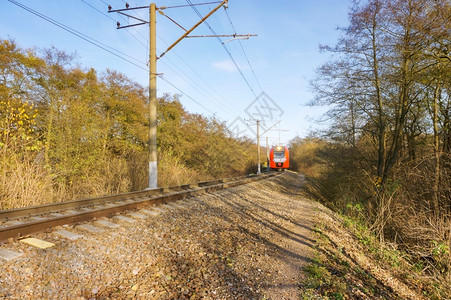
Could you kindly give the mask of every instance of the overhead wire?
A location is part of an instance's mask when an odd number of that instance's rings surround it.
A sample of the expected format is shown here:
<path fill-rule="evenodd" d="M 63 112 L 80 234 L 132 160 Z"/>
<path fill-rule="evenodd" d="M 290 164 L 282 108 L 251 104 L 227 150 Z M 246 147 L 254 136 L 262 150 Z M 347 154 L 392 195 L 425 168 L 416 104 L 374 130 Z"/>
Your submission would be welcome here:
<path fill-rule="evenodd" d="M 221 44 L 224 49 L 233 63 L 250 90 L 253 94 L 255 98 L 260 105 L 268 114 L 269 115 L 271 115 L 269 108 L 262 104 L 259 97 L 257 95 L 247 79 L 239 66 L 233 57 L 233 55 L 225 44 L 208 22 L 205 20 L 203 23 L 206 25 L 216 38 Z M 202 15 L 192 2 L 191 0 L 186 0 L 186 1 L 191 7 L 199 17 L 201 19 L 203 18 Z"/>
<path fill-rule="evenodd" d="M 208 94 L 209 94 L 204 88 L 195 81 L 188 82 L 188 80 L 184 79 L 186 78 L 190 78 L 187 74 L 168 58 L 166 58 L 167 63 L 164 61 L 160 61 L 164 64 L 184 81 L 190 84 L 194 84 L 198 87 L 203 90 Z M 184 95 L 191 99 L 193 99 L 192 97 L 188 95 L 179 88 L 176 89 Z M 113 18 L 97 9 L 96 10 L 100 12 L 105 16 L 113 20 L 115 20 Z M 174 87 L 175 85 L 165 78 L 164 77 L 164 81 L 165 81 L 170 85 Z M 209 98 L 203 93 L 197 89 L 195 88 L 198 93 L 207 98 Z M 168 65 L 168 63 L 171 63 L 174 67 L 178 69 L 178 72 L 174 70 L 171 66 Z M 105 1 L 101 0 L 104 4 L 108 5 Z M 183 76 L 179 74 L 181 73 L 185 76 L 185 78 Z M 210 93 L 210 99 L 212 99 L 211 96 L 212 96 Z M 159 38 L 164 42 L 160 36 Z M 189 66 L 183 61 L 185 65 Z M 211 110 L 207 109 L 207 110 L 211 112 Z M 83 1 L 84 3 L 84 0 L 80 0 Z M 126 3 L 125 1 L 122 2 Z M 135 15 L 137 15 L 136 12 Z M 143 44 L 142 41 L 141 44 Z M 219 103 L 221 102 L 216 102 Z"/>
<path fill-rule="evenodd" d="M 137 67 L 148 72 L 149 69 L 141 66 L 122 56 L 118 54 L 119 53 L 132 59 L 144 65 L 144 63 L 122 52 L 76 30 L 43 14 L 36 11 L 14 0 L 7 0 L 17 6 L 60 28 L 66 31 L 107 52 Z M 174 84 L 162 76 L 160 76 L 160 80 L 161 79 L 185 96 L 194 102 L 207 111 L 214 115 L 216 119 L 220 120 L 221 118 L 217 116 L 215 112 L 212 111 L 197 101 Z M 84 2 L 90 6 L 89 4 L 82 0 Z M 103 0 L 100 1 L 105 3 Z M 116 53 L 112 51 L 114 51 L 118 52 Z M 236 62 L 234 62 L 237 67 Z"/>
<path fill-rule="evenodd" d="M 218 14 L 213 14 L 212 17 L 213 18 L 217 21 L 217 23 L 220 27 L 220 28 L 223 32 L 227 32 L 226 31 L 218 17 Z M 208 7 L 211 11 L 212 7 L 209 6 Z"/>
<path fill-rule="evenodd" d="M 190 79 L 190 75 L 189 77 L 185 72 L 169 59 L 169 57 L 165 57 L 165 59 L 181 72 L 183 75 L 191 81 L 191 83 L 195 85 L 209 95 L 208 97 L 203 93 L 196 88 L 197 92 L 214 102 L 223 110 L 227 111 L 230 114 L 234 115 L 238 110 L 232 106 L 232 109 L 222 104 L 222 102 L 217 99 L 210 93 L 204 88 L 195 81 Z M 174 53 L 186 67 L 187 67 L 214 92 L 217 96 L 222 97 L 224 101 L 228 101 L 219 94 L 199 73 L 184 60 L 173 50 Z M 165 65 L 173 71 L 187 83 L 189 82 L 185 79 L 167 64 L 162 60 Z M 220 2 L 208 2 L 204 3 L 200 3 L 195 5 L 207 5 L 214 4 Z M 182 5 L 178 6 L 172 6 L 166 8 L 174 8 L 192 6 L 190 5 Z M 106 5 L 109 4 L 103 0 L 99 0 Z M 167 44 L 161 37 L 157 35 L 165 44 Z M 126 1 L 122 0 L 122 2 L 127 3 Z M 134 10 L 133 12 L 138 16 Z M 126 19 L 122 16 L 121 16 L 124 20 Z M 104 13 L 101 14 L 105 15 Z"/>
<path fill-rule="evenodd" d="M 80 38 L 109 53 L 114 55 L 139 68 L 148 72 L 149 69 L 141 66 L 115 53 L 107 48 L 109 48 L 122 54 L 122 52 L 100 42 L 78 31 L 73 29 L 68 26 L 57 21 L 24 5 L 14 0 L 7 0 L 17 6 L 35 15 L 56 26 Z M 165 78 L 159 77 L 164 81 L 185 96 L 209 112 L 214 115 L 215 113 L 197 101 L 174 84 L 170 81 Z M 145 65 L 142 61 L 141 63 Z"/>
<path fill-rule="evenodd" d="M 232 61 L 242 77 L 254 95 L 261 108 L 270 116 L 272 115 L 269 107 L 263 105 L 259 98 L 256 94 L 254 90 L 251 86 L 233 57 L 229 49 L 222 40 L 216 33 L 207 21 L 204 21 L 205 24 L 216 37 L 226 51 Z M 248 57 L 240 40 L 238 40 L 242 51 L 245 57 L 257 84 L 260 89 L 261 93 L 263 93 L 263 90 L 253 68 Z M 192 4 L 191 0 L 186 0 L 199 17 L 202 19 L 202 16 L 195 6 Z M 236 31 L 232 21 L 226 7 L 225 11 L 233 30 L 236 36 Z"/>
<path fill-rule="evenodd" d="M 210 112 L 212 112 L 211 110 L 202 105 L 193 98 L 184 92 L 183 91 L 168 80 L 166 78 L 160 77 L 161 78 L 167 83 L 171 86 L 175 88 L 181 93 L 199 105 L 205 109 Z M 83 2 L 87 4 L 94 9 L 99 12 L 103 15 L 115 21 L 117 21 L 108 15 L 99 10 L 83 0 L 80 0 Z M 162 61 L 162 63 L 163 63 L 183 80 L 187 82 L 181 75 L 169 66 L 166 62 Z M 171 62 L 182 74 L 188 78 L 189 78 L 189 76 L 179 68 L 178 68 L 176 64 Z M 199 85 L 194 81 L 193 81 L 198 87 L 202 89 L 203 88 Z M 201 92 L 200 93 L 198 89 L 197 91 L 205 97 L 207 96 Z M 137 41 L 144 45 L 140 40 Z M 106 4 L 107 3 L 102 0 L 101 1 Z M 137 39 L 133 34 L 132 36 L 136 39 Z M 166 61 L 170 62 L 170 59 Z"/>
<path fill-rule="evenodd" d="M 136 61 L 140 63 L 144 63 L 132 57 L 127 54 L 122 52 L 107 45 L 78 31 L 51 18 L 28 7 L 14 0 L 7 0 L 17 6 L 37 16 L 58 27 L 82 39 L 103 50 L 108 52 L 113 55 L 136 66 L 141 69 L 146 70 L 146 69 L 130 60 L 118 54 L 119 53 Z M 118 52 L 116 53 L 112 51 Z"/>
<path fill-rule="evenodd" d="M 240 46 L 245 57 L 253 75 L 255 79 L 257 84 L 261 91 L 263 91 L 263 90 L 257 77 L 252 66 L 244 48 L 242 44 L 241 40 L 238 40 Z M 237 33 L 234 26 L 229 14 L 227 8 L 223 9 L 225 10 L 227 17 L 234 32 L 234 34 L 238 34 Z"/>
<path fill-rule="evenodd" d="M 7 0 L 17 6 L 62 29 L 109 53 L 139 68 L 143 70 L 148 72 L 148 68 L 141 66 L 147 64 L 129 55 L 99 41 L 60 22 L 53 19 L 14 0 Z M 170 81 L 164 77 L 160 76 L 161 79 L 185 96 L 212 114 L 217 114 L 209 109 L 182 90 Z M 105 14 L 93 6 L 83 0 L 80 0 L 103 15 L 113 20 L 114 19 Z M 179 57 L 192 71 L 194 71 L 184 60 Z M 186 77 L 190 77 L 189 76 L 178 68 Z M 130 60 L 132 59 L 143 65 L 140 65 Z M 195 74 L 200 77 L 200 75 L 196 72 Z M 118 53 L 122 54 L 123 56 L 119 55 Z M 101 1 L 106 4 L 103 0 Z M 205 89 L 203 90 L 208 93 Z M 129 57 L 130 59 L 125 58 Z M 196 89 L 198 92 L 200 91 Z M 206 82 L 205 80 L 202 81 Z"/>
<path fill-rule="evenodd" d="M 196 85 L 198 88 L 193 87 L 196 91 L 204 97 L 209 99 L 213 101 L 219 107 L 221 107 L 221 110 L 225 110 L 229 114 L 233 114 L 235 113 L 224 105 L 221 105 L 221 102 L 215 99 L 215 97 L 199 84 L 195 80 L 190 80 L 190 76 L 189 76 L 175 63 L 170 60 L 169 57 L 165 57 L 165 59 L 168 63 L 163 60 L 161 62 L 164 64 L 184 81 L 191 85 Z M 185 65 L 199 77 L 202 81 L 208 85 L 208 83 L 190 66 L 177 54 L 176 54 L 181 61 Z M 201 3 L 202 5 L 206 5 L 214 3 L 220 3 L 218 2 L 209 2 L 207 3 Z M 169 63 L 175 67 L 178 71 L 178 72 L 168 65 Z M 207 96 L 202 92 L 198 89 L 204 90 L 203 91 L 210 96 Z M 157 35 L 165 44 L 167 44 L 161 37 Z M 219 95 L 211 86 L 209 86 L 215 93 Z M 191 99 L 191 97 L 185 93 L 182 93 Z M 100 0 L 105 4 L 108 5 L 104 0 Z M 139 17 L 140 16 L 133 11 L 135 15 Z M 172 6 L 166 8 L 177 8 Z M 122 0 L 122 2 L 127 3 L 126 1 Z M 124 19 L 123 16 L 120 17 Z M 186 7 L 187 5 L 182 6 Z"/>
<path fill-rule="evenodd" d="M 218 37 L 216 32 L 215 31 L 206 20 L 203 22 L 216 37 L 218 41 L 219 41 L 238 71 L 250 90 L 254 95 L 257 99 L 257 96 L 254 90 L 247 79 L 244 75 L 241 69 L 235 60 L 227 46 L 224 43 L 220 37 Z M 192 0 L 186 0 L 187 2 L 192 8 L 199 17 L 201 19 L 203 18 L 201 13 L 199 11 L 191 1 Z"/>
<path fill-rule="evenodd" d="M 107 14 L 106 14 L 102 11 L 97 8 L 84 0 L 80 0 L 84 3 L 90 7 L 103 15 L 108 18 L 116 22 L 117 22 L 117 20 L 113 18 Z M 147 47 L 147 45 L 146 45 L 140 40 L 132 33 L 128 30 L 126 31 L 137 41 L 145 47 Z M 101 1 L 105 3 L 105 2 L 101 0 Z M 123 19 L 125 20 L 124 17 Z M 126 29 L 128 29 L 127 27 Z"/>
<path fill-rule="evenodd" d="M 194 80 L 191 80 L 191 77 L 187 74 L 175 63 L 170 60 L 169 57 L 165 56 L 160 61 L 167 66 L 172 70 L 174 70 L 168 66 L 165 61 L 167 60 L 172 65 L 176 68 L 187 78 L 194 84 L 206 93 L 207 93 L 209 97 L 205 97 L 207 98 L 214 102 L 219 107 L 223 110 L 234 115 L 235 113 L 233 110 L 225 105 L 198 83 Z M 206 81 L 202 77 L 201 75 L 190 66 L 186 63 L 184 59 L 181 57 L 175 52 L 174 54 L 176 55 L 178 59 L 196 75 L 214 92 L 219 95 Z M 160 40 L 164 43 L 167 44 L 159 35 L 157 35 Z"/>
<path fill-rule="evenodd" d="M 159 76 L 160 80 L 161 79 L 180 92 L 185 96 L 187 97 L 200 106 L 211 113 L 211 114 L 215 115 L 215 112 L 212 111 L 206 107 L 202 104 L 195 100 L 195 99 L 188 95 L 179 88 L 162 76 Z"/>
<path fill-rule="evenodd" d="M 196 87 L 191 86 L 200 94 L 206 98 L 212 100 L 213 98 L 208 97 L 205 93 L 209 94 L 208 93 L 205 89 L 194 81 L 189 82 L 189 81 L 184 78 L 189 78 L 189 76 L 175 64 L 176 63 L 171 62 L 172 65 L 179 70 L 179 72 L 175 71 L 169 64 L 164 61 L 161 61 L 167 68 L 171 70 L 184 81 L 189 84 L 193 83 L 196 84 Z M 224 107 L 221 107 L 222 110 L 227 112 L 229 114 L 234 114 L 234 112 Z M 216 102 L 217 105 L 220 102 Z"/>

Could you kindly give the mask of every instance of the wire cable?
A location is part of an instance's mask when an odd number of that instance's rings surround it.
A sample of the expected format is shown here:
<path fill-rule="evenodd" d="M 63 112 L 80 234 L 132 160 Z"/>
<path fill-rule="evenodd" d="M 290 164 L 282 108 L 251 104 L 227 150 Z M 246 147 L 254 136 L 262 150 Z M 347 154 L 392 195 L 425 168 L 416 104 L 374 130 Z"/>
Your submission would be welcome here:
<path fill-rule="evenodd" d="M 212 98 L 205 94 L 205 93 L 209 94 L 208 93 L 204 88 L 194 81 L 189 81 L 190 77 L 179 68 L 176 64 L 171 62 L 171 64 L 173 64 L 175 68 L 177 68 L 180 72 L 175 71 L 171 66 L 164 61 L 160 61 L 164 64 L 178 76 L 184 81 L 187 83 L 206 99 L 213 100 Z M 234 113 L 232 110 L 228 109 L 224 106 L 219 105 L 220 102 L 214 101 L 215 104 L 228 114 L 229 114 L 233 115 Z M 194 83 L 197 86 L 193 86 Z M 181 75 L 183 74 L 184 76 Z M 187 78 L 189 79 L 184 79 Z"/>
<path fill-rule="evenodd" d="M 82 39 L 103 50 L 108 52 L 113 55 L 136 66 L 137 67 L 142 69 L 148 71 L 147 69 L 118 54 L 112 51 L 120 53 L 140 63 L 144 63 L 124 53 L 100 42 L 92 38 L 57 21 L 22 4 L 16 1 L 12 0 L 7 0 L 11 3 L 31 13 L 64 30 Z M 106 49 L 108 48 L 113 50 Z"/>
<path fill-rule="evenodd" d="M 223 47 L 231 60 L 241 75 L 241 76 L 249 88 L 256 98 L 257 98 L 257 96 L 254 90 L 250 84 L 248 80 L 247 80 L 238 64 L 236 62 L 227 46 L 224 43 L 220 37 L 216 37 Z M 199 11 L 198 10 L 191 1 L 192 0 L 186 0 L 188 3 L 200 18 L 201 19 L 203 18 Z M 217 35 L 213 28 L 212 28 L 209 24 L 205 19 L 204 23 L 210 30 L 215 36 Z"/>
<path fill-rule="evenodd" d="M 205 96 L 205 94 L 201 93 L 205 97 L 212 101 L 217 105 L 224 111 L 234 116 L 237 108 L 232 108 L 228 107 L 223 104 L 229 102 L 224 98 L 222 97 L 225 102 L 221 102 L 201 85 L 194 80 L 179 67 L 179 64 L 172 62 L 169 58 L 165 56 L 161 61 L 161 63 L 165 64 L 168 68 L 174 71 L 166 62 L 167 61 L 183 74 L 189 80 L 183 80 L 190 84 L 191 83 L 199 87 L 203 91 L 208 94 L 209 97 Z M 176 53 L 174 53 L 181 62 L 195 74 L 215 93 L 220 97 L 219 93 L 215 90 L 204 80 L 200 74 L 185 62 L 186 61 Z M 159 35 L 157 35 L 160 40 L 164 43 L 167 44 Z M 178 75 L 181 76 L 178 72 L 174 72 Z M 235 109 L 235 111 L 232 110 Z"/>
<path fill-rule="evenodd" d="M 186 73 L 177 66 L 178 65 L 167 58 L 166 57 L 166 61 L 170 63 L 176 68 L 179 70 L 177 71 L 176 71 L 164 61 L 162 61 L 166 66 L 176 74 L 184 81 L 191 85 L 195 84 L 200 88 L 196 89 L 198 93 L 202 95 L 203 97 L 212 99 L 211 93 L 209 97 L 200 91 L 198 90 L 200 89 L 206 92 L 208 95 L 209 93 L 203 87 L 196 82 L 194 81 L 189 82 L 186 78 L 191 78 Z M 104 13 L 83 0 L 80 0 L 98 12 L 112 20 L 117 21 L 111 17 L 107 14 Z M 177 87 L 173 84 L 171 83 L 170 85 L 177 89 L 177 90 L 190 99 L 193 100 L 193 98 Z M 166 78 L 162 79 L 165 80 L 168 84 L 170 83 Z M 101 1 L 105 4 L 107 5 L 106 1 L 100 0 Z M 208 109 L 203 106 L 204 108 L 210 112 L 212 112 L 212 111 Z M 184 62 L 192 71 L 193 69 L 190 67 Z M 130 33 L 135 39 L 137 39 L 135 36 Z M 181 75 L 182 73 L 185 77 L 185 78 Z M 218 100 L 216 103 L 220 103 Z M 202 105 L 197 102 L 196 103 L 200 105 Z M 224 109 L 225 106 L 221 108 Z M 138 41 L 142 44 L 139 40 Z M 230 113 L 230 110 L 229 112 L 226 113 Z"/>
<path fill-rule="evenodd" d="M 196 86 L 199 88 L 195 88 L 199 94 L 208 99 L 212 101 L 221 108 L 221 109 L 229 114 L 234 115 L 235 113 L 232 109 L 238 110 L 235 108 L 231 109 L 221 103 L 224 103 L 218 100 L 210 93 L 204 88 L 195 81 L 191 80 L 189 76 L 175 63 L 170 60 L 169 57 L 165 57 L 165 60 L 176 68 L 179 71 L 176 71 L 166 63 L 162 61 L 166 66 L 176 74 L 184 81 L 192 86 Z M 194 73 L 217 95 L 220 94 L 215 90 L 190 66 L 176 53 L 175 54 L 182 62 L 186 66 Z M 219 3 L 217 2 L 210 2 L 206 3 L 200 3 L 202 4 L 206 4 Z M 159 36 L 158 36 L 163 43 L 168 44 Z M 99 0 L 106 5 L 108 5 L 104 0 Z M 128 3 L 123 0 L 121 2 Z M 187 5 L 179 7 L 185 7 L 189 5 Z M 224 100 L 225 102 L 229 102 L 225 99 Z M 205 95 L 206 92 L 209 96 Z M 172 6 L 167 8 L 173 8 Z M 108 16 L 110 19 L 112 18 Z M 85 0 L 80 0 L 83 1 Z"/>
<path fill-rule="evenodd" d="M 195 99 L 188 95 L 179 88 L 162 76 L 158 77 L 174 88 L 197 104 L 212 114 L 215 115 L 215 113 L 206 107 L 202 104 L 195 100 Z"/>
<path fill-rule="evenodd" d="M 72 28 L 30 8 L 14 0 L 7 0 L 11 3 L 35 15 L 56 26 L 80 38 L 101 49 L 131 64 L 143 70 L 148 72 L 149 69 L 137 64 L 130 60 L 112 51 L 115 51 L 133 59 L 139 62 L 144 65 L 144 63 L 124 53 L 111 47 Z M 189 95 L 167 79 L 161 76 L 160 77 L 161 79 L 185 96 L 213 115 L 216 115 L 216 113 L 209 109 Z M 107 49 L 110 48 L 111 50 Z"/>
<path fill-rule="evenodd" d="M 260 83 L 252 67 L 249 59 L 246 53 L 242 44 L 241 40 L 238 40 L 240 46 L 247 61 L 253 75 L 257 83 L 257 84 L 261 91 L 262 93 L 263 89 L 261 87 Z M 234 32 L 235 35 L 236 33 L 236 31 L 227 9 L 228 8 L 224 8 L 225 11 L 229 21 Z"/>
<path fill-rule="evenodd" d="M 103 15 L 108 18 L 114 21 L 115 22 L 117 22 L 117 20 L 113 18 L 107 14 L 106 14 L 102 11 L 97 8 L 84 0 L 80 0 L 84 3 L 90 7 Z M 146 48 L 147 48 L 147 45 L 145 44 L 134 35 L 134 34 L 127 30 L 128 33 L 137 41 Z M 127 27 L 126 29 L 128 29 Z"/>
<path fill-rule="evenodd" d="M 268 107 L 267 107 L 261 103 L 260 99 L 256 94 L 254 90 L 247 79 L 244 75 L 241 69 L 236 62 L 227 46 L 225 44 L 220 37 L 218 37 L 216 33 L 209 23 L 205 20 L 204 22 L 205 24 L 216 37 L 217 39 L 221 44 L 239 72 L 241 76 L 255 97 L 257 101 L 260 105 L 268 114 L 270 117 L 271 113 Z M 188 4 L 189 4 L 199 17 L 201 19 L 203 18 L 201 14 L 191 1 L 192 0 L 186 0 Z"/>

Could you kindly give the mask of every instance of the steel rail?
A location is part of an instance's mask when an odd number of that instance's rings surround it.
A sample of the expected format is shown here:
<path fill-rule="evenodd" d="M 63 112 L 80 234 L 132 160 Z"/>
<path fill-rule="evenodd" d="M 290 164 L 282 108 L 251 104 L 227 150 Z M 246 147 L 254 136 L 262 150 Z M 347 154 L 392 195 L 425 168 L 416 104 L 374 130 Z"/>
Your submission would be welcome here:
<path fill-rule="evenodd" d="M 223 179 L 210 181 L 200 182 L 196 184 L 188 184 L 179 186 L 165 187 L 151 190 L 147 190 L 110 195 L 100 196 L 100 197 L 80 199 L 34 206 L 0 211 L 0 220 L 7 220 L 25 217 L 29 217 L 35 215 L 56 212 L 61 210 L 72 209 L 87 206 L 93 206 L 108 203 L 106 202 L 122 201 L 134 198 L 148 197 L 199 187 L 204 187 L 230 181 L 239 180 L 250 176 L 242 176 L 230 179 Z"/>
<path fill-rule="evenodd" d="M 133 209 L 142 208 L 150 205 L 161 204 L 220 190 L 276 176 L 275 172 L 269 174 L 240 177 L 227 180 L 218 180 L 205 182 L 201 182 L 197 184 L 184 185 L 177 187 L 165 188 L 121 194 L 96 198 L 84 199 L 73 201 L 37 206 L 30 208 L 17 209 L 9 211 L 10 215 L 16 216 L 30 216 L 34 214 L 41 214 L 70 209 L 85 207 L 88 205 L 96 205 L 109 203 L 113 201 L 135 199 L 131 202 L 119 203 L 113 206 L 106 206 L 85 211 L 33 221 L 25 221 L 24 223 L 5 227 L 0 227 L 0 243 L 12 238 L 22 237 L 32 233 L 42 231 L 52 227 L 87 221 L 94 218 L 107 217 L 120 212 Z M 8 211 L 2 211 L 0 215 L 8 213 Z"/>

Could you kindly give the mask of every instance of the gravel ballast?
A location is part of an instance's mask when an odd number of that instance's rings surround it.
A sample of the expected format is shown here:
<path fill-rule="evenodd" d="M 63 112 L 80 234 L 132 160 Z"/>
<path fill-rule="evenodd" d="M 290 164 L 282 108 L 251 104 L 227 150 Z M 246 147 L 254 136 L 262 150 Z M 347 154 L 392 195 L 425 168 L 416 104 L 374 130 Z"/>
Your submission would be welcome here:
<path fill-rule="evenodd" d="M 316 204 L 302 197 L 300 190 L 303 180 L 299 174 L 286 172 L 281 176 L 177 202 L 176 205 L 166 205 L 157 210 L 148 207 L 143 211 L 137 210 L 135 215 L 125 213 L 121 215 L 136 221 L 129 222 L 122 218 L 102 219 L 120 225 L 116 228 L 109 228 L 93 221 L 84 223 L 104 230 L 98 233 L 90 232 L 79 227 L 69 226 L 54 228 L 48 232 L 36 234 L 32 236 L 56 245 L 47 249 L 37 249 L 14 240 L 0 247 L 7 250 L 18 252 L 21 256 L 11 260 L 0 260 L 0 297 L 11 299 L 264 299 L 299 299 L 299 284 L 302 280 L 303 268 L 309 259 L 314 242 L 311 235 Z M 83 236 L 72 240 L 54 233 L 63 230 Z"/>

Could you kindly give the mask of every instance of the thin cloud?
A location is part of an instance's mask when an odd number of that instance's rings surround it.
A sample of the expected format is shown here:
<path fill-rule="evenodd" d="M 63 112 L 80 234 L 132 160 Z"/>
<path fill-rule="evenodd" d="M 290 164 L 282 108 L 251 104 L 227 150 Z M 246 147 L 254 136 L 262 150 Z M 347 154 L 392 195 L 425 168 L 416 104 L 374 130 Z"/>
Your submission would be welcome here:
<path fill-rule="evenodd" d="M 212 63 L 212 66 L 216 69 L 220 71 L 231 72 L 229 73 L 236 72 L 237 72 L 237 69 L 233 62 L 229 60 L 222 60 L 224 61 L 220 61 Z M 242 70 L 249 69 L 246 66 L 238 64 L 239 68 Z"/>

